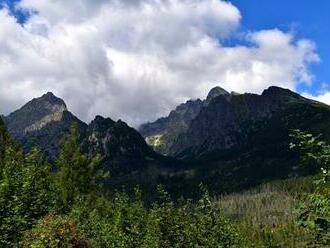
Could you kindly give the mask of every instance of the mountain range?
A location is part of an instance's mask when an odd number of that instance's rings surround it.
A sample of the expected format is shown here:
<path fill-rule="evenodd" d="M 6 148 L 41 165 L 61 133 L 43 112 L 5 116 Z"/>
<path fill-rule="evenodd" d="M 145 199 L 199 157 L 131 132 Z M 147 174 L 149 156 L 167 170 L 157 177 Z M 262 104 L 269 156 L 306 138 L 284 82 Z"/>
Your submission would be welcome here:
<path fill-rule="evenodd" d="M 138 183 L 149 187 L 154 184 L 162 183 L 175 192 L 190 192 L 202 181 L 215 191 L 230 191 L 248 187 L 269 180 L 296 176 L 313 173 L 313 171 L 295 166 L 299 155 L 289 149 L 290 140 L 289 135 L 292 129 L 300 129 L 323 135 L 324 140 L 330 140 L 330 107 L 326 105 L 303 97 L 289 90 L 276 87 L 267 88 L 261 95 L 230 93 L 219 87 L 214 87 L 205 100 L 190 100 L 180 105 L 167 116 L 150 123 L 142 124 L 138 131 L 130 127 L 124 122 L 98 116 L 89 124 L 80 120 L 69 111 L 64 101 L 50 92 L 32 100 L 19 109 L 8 115 L 3 117 L 9 133 L 26 151 L 37 145 L 50 161 L 55 160 L 61 138 L 68 132 L 72 123 L 78 123 L 82 150 L 89 155 L 102 154 L 101 167 L 112 174 L 109 184 L 118 185 L 133 183 Z"/>

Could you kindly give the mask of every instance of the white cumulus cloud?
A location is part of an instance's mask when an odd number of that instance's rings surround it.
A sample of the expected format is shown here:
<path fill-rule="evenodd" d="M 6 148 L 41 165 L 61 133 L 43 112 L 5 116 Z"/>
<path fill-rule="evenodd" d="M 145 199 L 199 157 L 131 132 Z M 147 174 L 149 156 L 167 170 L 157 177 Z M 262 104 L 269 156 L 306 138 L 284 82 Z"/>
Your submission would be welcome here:
<path fill-rule="evenodd" d="M 250 31 L 244 36 L 244 45 L 226 46 L 225 40 L 237 34 L 242 15 L 237 7 L 228 2 L 217 0 L 71 0 L 22 0 L 17 7 L 34 13 L 23 26 L 18 24 L 5 8 L 0 11 L 0 112 L 8 113 L 32 98 L 51 90 L 66 101 L 71 111 L 84 120 L 89 122 L 97 113 L 116 119 L 120 118 L 135 126 L 143 122 L 152 120 L 165 114 L 179 103 L 190 98 L 204 97 L 212 86 L 219 85 L 226 89 L 241 92 L 261 92 L 266 86 L 275 85 L 295 89 L 298 83 L 312 83 L 313 76 L 308 69 L 308 65 L 319 60 L 313 42 L 303 39 L 298 39 L 291 34 L 278 29 Z"/>

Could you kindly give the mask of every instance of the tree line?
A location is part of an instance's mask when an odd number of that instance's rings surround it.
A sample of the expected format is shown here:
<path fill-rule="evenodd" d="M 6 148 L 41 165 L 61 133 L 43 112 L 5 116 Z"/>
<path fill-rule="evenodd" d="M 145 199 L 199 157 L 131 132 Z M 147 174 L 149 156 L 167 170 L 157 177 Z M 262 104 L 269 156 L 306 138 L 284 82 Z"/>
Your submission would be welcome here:
<path fill-rule="evenodd" d="M 0 118 L 0 247 L 100 247 L 169 247 L 254 247 L 248 237 L 243 237 L 234 223 L 230 223 L 223 215 L 221 209 L 213 200 L 204 186 L 200 186 L 201 196 L 198 201 L 180 198 L 174 202 L 161 185 L 157 189 L 157 199 L 151 203 L 145 203 L 142 192 L 137 186 L 131 196 L 122 191 L 109 190 L 102 184 L 110 175 L 99 169 L 100 155 L 87 156 L 80 150 L 78 127 L 74 124 L 61 142 L 61 147 L 54 165 L 48 162 L 36 147 L 26 154 L 10 137 L 6 131 L 4 124 Z M 317 185 L 315 192 L 305 197 L 297 208 L 300 214 L 297 224 L 302 226 L 314 236 L 310 245 L 323 247 L 330 244 L 330 146 L 311 134 L 295 130 L 291 135 L 293 141 L 290 146 L 301 153 L 302 165 L 320 167 L 320 173 L 316 181 Z"/>

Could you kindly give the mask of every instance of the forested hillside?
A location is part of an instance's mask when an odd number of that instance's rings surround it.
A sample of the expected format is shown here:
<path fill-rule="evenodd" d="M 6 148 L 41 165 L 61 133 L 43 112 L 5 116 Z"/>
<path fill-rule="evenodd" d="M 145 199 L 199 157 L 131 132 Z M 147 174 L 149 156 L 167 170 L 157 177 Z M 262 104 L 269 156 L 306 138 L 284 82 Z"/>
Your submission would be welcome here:
<path fill-rule="evenodd" d="M 126 194 L 125 190 L 115 191 L 105 188 L 103 183 L 110 176 L 99 168 L 100 156 L 88 157 L 81 152 L 78 140 L 78 126 L 73 124 L 68 135 L 62 141 L 54 166 L 47 162 L 38 150 L 32 149 L 29 153 L 25 153 L 9 138 L 2 121 L 0 127 L 0 214 L 0 247 L 197 247 L 261 247 L 293 247 L 314 246 L 326 247 L 329 243 L 330 214 L 329 205 L 329 146 L 308 134 L 296 131 L 293 135 L 292 148 L 301 152 L 304 165 L 309 166 L 317 164 L 317 168 L 323 167 L 316 187 L 308 187 L 307 179 L 274 184 L 273 190 L 261 190 L 214 198 L 208 192 L 204 186 L 200 184 L 200 198 L 196 201 L 182 198 L 174 202 L 161 185 L 157 187 L 157 199 L 151 202 L 146 199 L 143 191 L 136 187 L 133 194 Z M 282 204 L 276 207 L 274 201 L 281 199 Z M 301 212 L 297 215 L 293 211 L 293 207 Z M 258 210 L 251 216 L 249 211 L 255 211 L 258 205 Z M 302 208 L 299 210 L 299 202 L 303 203 Z M 305 197 L 306 192 L 311 196 Z"/>

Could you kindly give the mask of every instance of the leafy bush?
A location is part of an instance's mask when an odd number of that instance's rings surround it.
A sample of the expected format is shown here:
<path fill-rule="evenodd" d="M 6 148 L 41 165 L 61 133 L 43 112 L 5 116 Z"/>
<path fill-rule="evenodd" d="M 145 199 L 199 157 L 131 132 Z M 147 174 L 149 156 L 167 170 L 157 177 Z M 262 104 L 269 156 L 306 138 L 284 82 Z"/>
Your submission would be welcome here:
<path fill-rule="evenodd" d="M 206 191 L 198 203 L 193 203 L 188 200 L 182 200 L 177 203 L 172 202 L 168 194 L 159 188 L 160 195 L 159 200 L 151 206 L 146 206 L 141 199 L 140 191 L 136 191 L 135 197 L 131 198 L 124 193 L 116 193 L 114 197 L 110 200 L 100 199 L 96 202 L 92 211 L 89 206 L 86 206 L 82 203 L 73 208 L 72 216 L 79 220 L 79 228 L 91 241 L 94 247 L 205 247 L 241 247 L 242 241 L 237 231 L 223 216 L 219 208 L 212 204 Z"/>
<path fill-rule="evenodd" d="M 301 215 L 300 216 L 300 224 L 309 229 L 314 235 L 314 246 L 320 245 L 321 246 L 330 245 L 330 145 L 326 144 L 325 142 L 321 141 L 319 137 L 315 137 L 311 134 L 297 130 L 292 134 L 293 142 L 290 147 L 302 151 L 302 160 L 303 164 L 309 166 L 311 165 L 320 168 L 319 178 L 315 181 L 316 187 L 316 191 L 307 197 L 306 202 L 302 202 L 300 208 Z"/>
<path fill-rule="evenodd" d="M 12 147 L 7 147 L 0 171 L 0 247 L 11 247 L 18 243 L 22 232 L 27 229 L 32 227 L 35 222 L 49 211 L 53 204 L 52 200 L 51 181 L 51 169 L 49 164 L 43 161 L 39 152 L 35 150 L 26 155 Z"/>
<path fill-rule="evenodd" d="M 191 201 L 182 199 L 178 203 L 174 203 L 163 189 L 159 188 L 159 200 L 149 206 L 143 201 L 141 191 L 136 188 L 134 197 L 129 197 L 125 192 L 117 192 L 109 196 L 102 191 L 102 181 L 107 175 L 98 169 L 99 157 L 88 157 L 82 153 L 78 144 L 78 133 L 76 125 L 72 127 L 69 134 L 63 139 L 62 144 L 56 164 L 57 172 L 52 172 L 52 166 L 42 159 L 41 153 L 34 149 L 30 154 L 25 154 L 11 142 L 4 128 L 3 123 L 0 124 L 0 247 L 93 247 L 146 247 L 241 247 L 241 240 L 236 230 L 222 215 L 220 209 L 211 204 L 210 197 L 205 189 L 199 202 L 195 203 Z"/>
<path fill-rule="evenodd" d="M 59 171 L 55 175 L 55 180 L 54 180 L 57 198 L 57 211 L 66 212 L 70 210 L 76 199 L 82 196 L 98 194 L 102 187 L 102 181 L 109 175 L 98 169 L 100 158 L 98 155 L 91 158 L 82 153 L 79 144 L 78 124 L 73 124 L 69 134 L 64 137 L 61 143 L 61 148 L 56 161 L 56 165 Z"/>
<path fill-rule="evenodd" d="M 29 247 L 38 248 L 45 248 L 43 247 L 56 248 L 64 247 L 73 248 L 78 248 L 90 247 L 87 240 L 84 237 L 77 229 L 77 221 L 68 217 L 65 217 L 53 215 L 48 215 L 38 221 L 37 225 L 31 230 L 26 232 L 23 242 L 21 244 L 22 247 L 31 248 Z"/>

